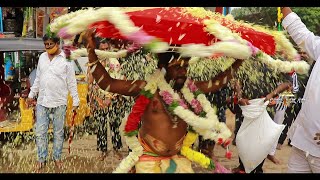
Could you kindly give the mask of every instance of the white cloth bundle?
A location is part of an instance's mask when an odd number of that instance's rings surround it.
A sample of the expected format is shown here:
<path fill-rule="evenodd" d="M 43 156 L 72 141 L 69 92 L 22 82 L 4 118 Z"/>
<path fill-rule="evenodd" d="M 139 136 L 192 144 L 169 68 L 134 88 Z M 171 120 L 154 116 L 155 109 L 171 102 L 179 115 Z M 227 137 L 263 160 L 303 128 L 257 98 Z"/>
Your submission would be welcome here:
<path fill-rule="evenodd" d="M 272 120 L 267 111 L 266 108 L 269 102 L 270 101 L 264 102 L 264 98 L 257 99 L 249 100 L 250 105 L 242 106 L 241 107 L 244 118 L 243 122 L 237 134 L 236 140 L 239 156 L 245 168 L 245 171 L 248 173 L 255 169 L 267 156 L 272 148 L 272 147 L 280 137 L 281 133 L 285 126 L 277 124 Z"/>

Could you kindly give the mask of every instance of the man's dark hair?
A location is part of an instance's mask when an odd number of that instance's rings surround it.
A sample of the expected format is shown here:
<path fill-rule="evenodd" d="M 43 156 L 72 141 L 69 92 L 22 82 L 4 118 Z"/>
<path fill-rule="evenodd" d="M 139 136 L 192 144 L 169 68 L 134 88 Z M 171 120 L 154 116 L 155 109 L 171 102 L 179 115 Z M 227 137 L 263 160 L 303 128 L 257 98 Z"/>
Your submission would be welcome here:
<path fill-rule="evenodd" d="M 59 43 L 60 42 L 60 38 L 56 36 L 52 35 L 53 36 L 49 36 L 48 34 L 45 34 L 42 39 L 44 41 L 51 40 L 56 43 Z"/>
<path fill-rule="evenodd" d="M 108 38 L 96 37 L 95 39 L 96 49 L 98 49 L 101 43 L 108 43 L 110 46 L 112 44 L 113 46 L 114 42 L 112 39 Z"/>
<path fill-rule="evenodd" d="M 169 62 L 171 59 L 175 59 L 179 57 L 180 55 L 178 53 L 174 52 L 166 52 L 164 53 L 159 53 L 157 54 L 158 60 L 158 66 L 162 66 L 167 67 L 169 63 Z"/>
<path fill-rule="evenodd" d="M 169 61 L 173 59 L 177 59 L 181 56 L 180 53 L 173 51 L 172 52 L 168 52 L 160 53 L 157 54 L 158 60 L 158 67 L 167 67 L 169 63 Z M 188 60 L 191 58 L 187 58 Z M 184 59 L 186 59 L 185 57 Z"/>

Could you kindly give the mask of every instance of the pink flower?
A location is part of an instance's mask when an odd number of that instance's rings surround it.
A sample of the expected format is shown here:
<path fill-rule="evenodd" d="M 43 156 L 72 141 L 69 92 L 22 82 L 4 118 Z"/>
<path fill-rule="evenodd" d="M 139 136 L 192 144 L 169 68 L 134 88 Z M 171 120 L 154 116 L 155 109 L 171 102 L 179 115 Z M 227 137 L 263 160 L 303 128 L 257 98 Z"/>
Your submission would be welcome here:
<path fill-rule="evenodd" d="M 114 70 L 115 65 L 114 64 L 110 64 L 109 67 L 111 70 Z"/>
<path fill-rule="evenodd" d="M 192 93 L 198 90 L 198 89 L 192 80 L 189 80 L 189 81 L 187 85 L 189 89 Z"/>
<path fill-rule="evenodd" d="M 248 45 L 251 49 L 253 57 L 254 56 L 258 53 L 259 49 L 257 48 L 253 45 L 251 44 L 253 43 L 248 42 Z"/>
<path fill-rule="evenodd" d="M 138 44 L 145 45 L 143 44 L 148 44 L 152 39 L 153 41 L 154 37 L 149 35 L 144 31 L 141 29 L 135 32 L 130 34 L 131 35 L 126 36 L 126 38 L 133 41 Z"/>
<path fill-rule="evenodd" d="M 63 49 L 64 53 L 65 53 L 67 58 L 69 58 L 71 54 L 71 51 L 73 51 L 77 49 L 77 48 L 71 45 L 64 45 L 62 49 Z"/>
<path fill-rule="evenodd" d="M 202 109 L 201 105 L 199 101 L 195 99 L 192 99 L 191 104 L 191 105 L 197 115 L 198 114 L 202 111 Z"/>
<path fill-rule="evenodd" d="M 162 97 L 165 103 L 169 105 L 173 102 L 173 98 L 172 94 L 171 94 L 167 91 L 163 91 L 161 92 L 160 93 L 160 94 Z"/>
<path fill-rule="evenodd" d="M 59 33 L 58 31 L 58 36 L 62 38 L 63 39 L 70 39 L 74 36 L 72 35 L 67 32 L 67 28 L 63 27 L 65 28 L 60 29 Z"/>
<path fill-rule="evenodd" d="M 184 101 L 185 100 L 180 99 L 179 101 L 179 105 L 186 109 L 188 109 L 188 107 Z"/>
<path fill-rule="evenodd" d="M 134 43 L 134 44 L 127 48 L 128 53 L 131 53 L 136 51 L 140 49 L 141 48 L 138 44 Z"/>
<path fill-rule="evenodd" d="M 233 173 L 231 171 L 226 168 L 217 161 L 214 161 L 215 167 L 216 167 L 214 171 L 214 173 Z"/>

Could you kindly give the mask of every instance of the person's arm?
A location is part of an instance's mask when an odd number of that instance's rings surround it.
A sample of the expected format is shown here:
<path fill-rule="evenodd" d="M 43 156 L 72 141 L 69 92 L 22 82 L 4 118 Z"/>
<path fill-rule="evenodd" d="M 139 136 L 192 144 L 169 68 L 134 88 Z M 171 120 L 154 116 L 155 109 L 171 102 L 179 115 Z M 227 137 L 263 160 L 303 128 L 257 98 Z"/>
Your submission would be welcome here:
<path fill-rule="evenodd" d="M 267 101 L 277 96 L 279 95 L 277 94 L 279 94 L 285 90 L 290 89 L 292 86 L 293 85 L 289 82 L 285 82 L 287 83 L 283 83 L 279 85 L 276 89 L 267 95 L 264 101 L 266 102 Z"/>
<path fill-rule="evenodd" d="M 67 83 L 67 87 L 73 100 L 73 107 L 78 107 L 80 102 L 78 94 L 77 85 L 76 77 L 75 76 L 75 72 L 72 64 L 70 61 L 67 66 L 67 79 L 66 77 Z"/>
<path fill-rule="evenodd" d="M 228 109 L 234 114 L 236 113 L 235 110 L 235 106 L 236 106 L 234 102 L 234 101 L 233 97 L 234 98 L 232 95 L 230 98 L 229 96 L 226 100 L 226 104 Z"/>
<path fill-rule="evenodd" d="M 232 65 L 231 67 L 217 75 L 216 77 L 209 81 L 196 81 L 195 83 L 198 88 L 205 94 L 212 92 L 214 93 L 216 92 L 227 85 L 228 82 L 233 78 L 232 75 L 233 71 L 236 71 L 241 65 L 243 61 L 244 60 L 236 60 Z M 212 83 L 211 87 L 208 87 L 210 83 Z"/>
<path fill-rule="evenodd" d="M 90 66 L 90 72 L 100 88 L 109 92 L 115 93 L 128 96 L 134 96 L 138 95 L 141 90 L 143 89 L 147 82 L 140 80 L 135 81 L 131 80 L 120 80 L 112 78 L 101 64 L 98 59 L 97 55 L 95 53 L 95 35 L 93 31 L 92 30 L 88 30 L 84 36 L 84 38 L 86 38 L 88 44 L 87 45 L 88 54 L 89 62 L 88 66 Z"/>
<path fill-rule="evenodd" d="M 284 18 L 282 22 L 283 27 L 285 28 L 297 45 L 301 47 L 311 58 L 311 59 L 316 60 L 319 58 L 320 52 L 320 38 L 319 36 L 315 36 L 313 32 L 309 31 L 298 15 L 292 11 L 289 7 L 282 7 L 282 12 L 284 16 Z"/>
<path fill-rule="evenodd" d="M 33 84 L 30 89 L 30 91 L 28 97 L 30 99 L 34 99 L 34 97 L 38 94 L 39 90 L 40 82 L 40 78 L 41 74 L 40 67 L 41 66 L 40 63 L 42 55 L 39 58 L 39 59 L 36 72 L 36 77 Z"/>
<path fill-rule="evenodd" d="M 237 98 L 238 102 L 238 104 L 243 105 L 241 106 L 250 105 L 249 100 L 250 99 L 244 98 L 243 99 L 242 91 L 242 87 L 240 83 L 238 82 L 240 81 L 236 81 L 233 88 L 234 88 L 234 90 L 236 93 Z"/>

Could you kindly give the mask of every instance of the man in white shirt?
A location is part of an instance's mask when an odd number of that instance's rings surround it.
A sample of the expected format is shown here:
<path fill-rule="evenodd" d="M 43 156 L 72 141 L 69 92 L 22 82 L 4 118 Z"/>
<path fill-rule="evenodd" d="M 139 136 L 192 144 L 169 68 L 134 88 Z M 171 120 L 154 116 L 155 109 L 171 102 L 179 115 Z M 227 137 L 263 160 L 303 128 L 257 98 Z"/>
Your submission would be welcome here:
<path fill-rule="evenodd" d="M 320 147 L 317 143 L 315 136 L 320 132 L 320 113 L 319 109 L 320 103 L 320 79 L 318 75 L 320 71 L 320 37 L 309 31 L 298 16 L 288 7 L 282 7 L 282 12 L 284 16 L 282 24 L 285 29 L 286 29 L 298 46 L 300 46 L 308 55 L 312 59 L 316 61 L 306 86 L 301 109 L 295 121 L 288 132 L 288 137 L 291 139 L 292 151 L 289 158 L 288 165 L 288 173 L 320 173 Z"/>
<path fill-rule="evenodd" d="M 73 110 L 76 110 L 79 105 L 79 99 L 77 89 L 77 84 L 72 63 L 66 59 L 65 53 L 59 48 L 59 38 L 52 34 L 50 35 L 46 34 L 43 38 L 46 51 L 40 55 L 38 63 L 36 77 L 27 99 L 27 104 L 30 105 L 34 97 L 38 94 L 37 102 L 35 127 L 37 151 L 38 155 L 38 160 L 35 171 L 38 172 L 45 166 L 48 153 L 48 137 L 47 139 L 50 115 L 52 118 L 54 138 L 53 143 L 53 159 L 57 168 L 62 168 L 62 164 L 61 157 L 64 139 L 64 125 L 66 113 L 67 98 L 69 91 L 73 99 Z"/>

